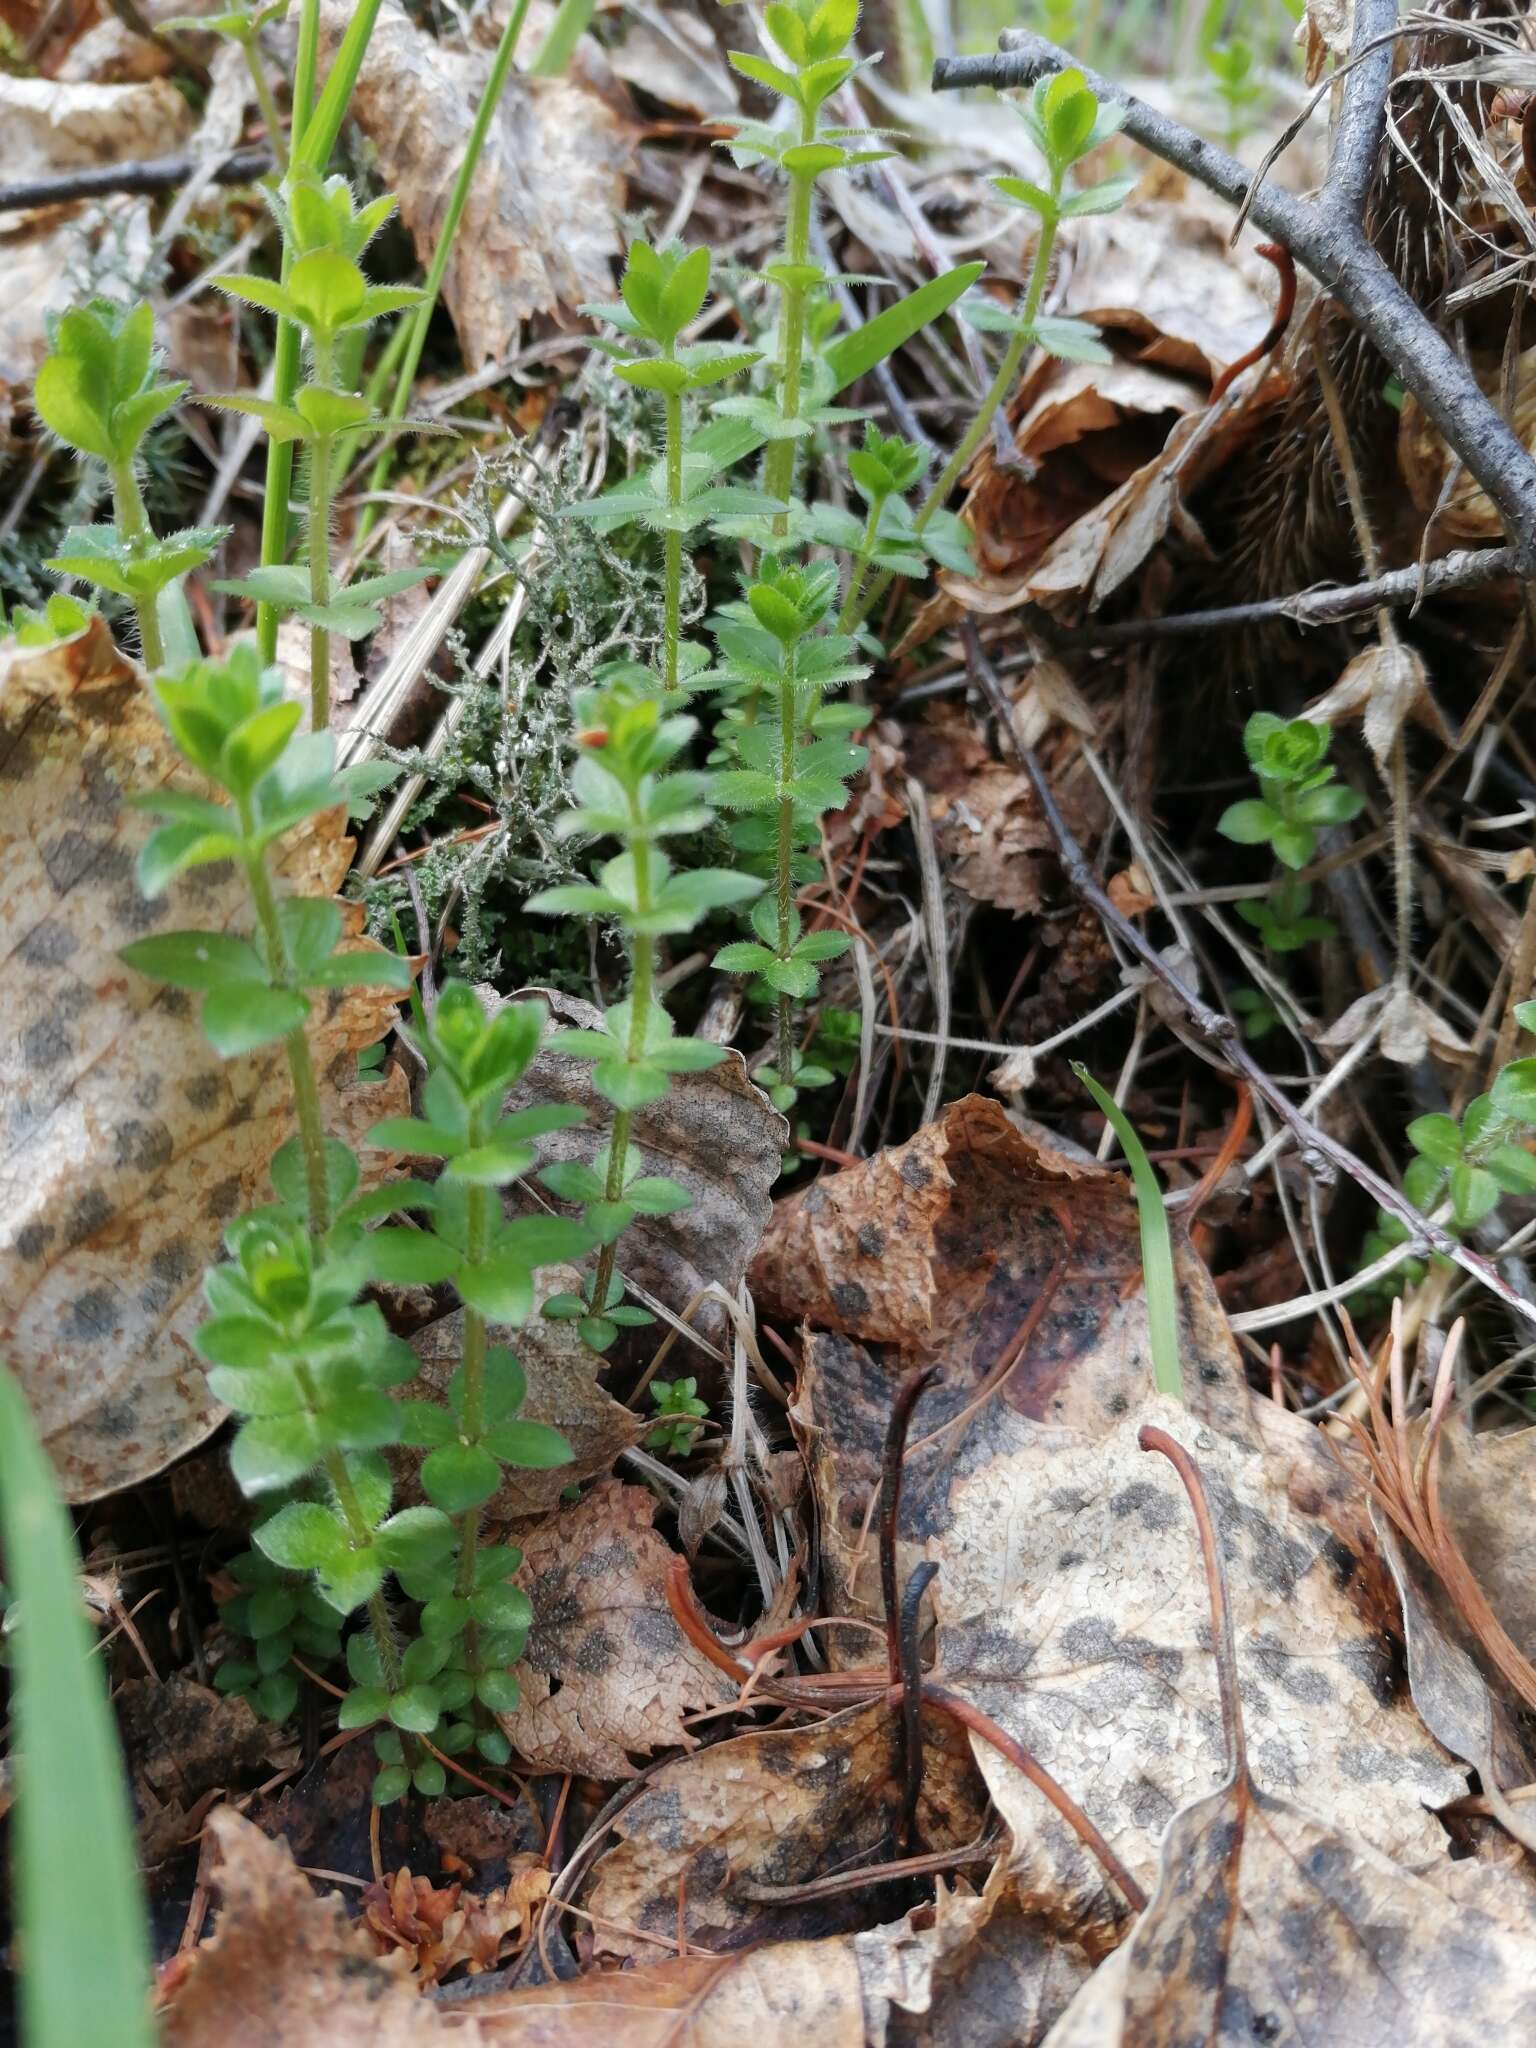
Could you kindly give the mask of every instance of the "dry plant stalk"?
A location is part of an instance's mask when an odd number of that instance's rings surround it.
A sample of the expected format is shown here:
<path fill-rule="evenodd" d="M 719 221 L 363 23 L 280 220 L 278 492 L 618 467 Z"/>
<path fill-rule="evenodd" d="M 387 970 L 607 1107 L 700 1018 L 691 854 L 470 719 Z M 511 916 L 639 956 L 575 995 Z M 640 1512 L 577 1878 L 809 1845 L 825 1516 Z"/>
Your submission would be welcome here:
<path fill-rule="evenodd" d="M 1457 1612 L 1490 1661 L 1527 1707 L 1536 1709 L 1536 1668 L 1521 1652 L 1498 1619 L 1444 1517 L 1440 1496 L 1439 1455 L 1442 1430 L 1451 1407 L 1455 1362 L 1466 1325 L 1458 1319 L 1445 1346 L 1422 1430 L 1416 1432 L 1408 1417 L 1401 1304 L 1394 1301 L 1390 1341 L 1374 1366 L 1366 1361 L 1350 1329 L 1350 1363 L 1365 1398 L 1368 1422 L 1353 1415 L 1344 1417 L 1368 1466 L 1367 1486 L 1374 1502 L 1440 1581 Z"/>

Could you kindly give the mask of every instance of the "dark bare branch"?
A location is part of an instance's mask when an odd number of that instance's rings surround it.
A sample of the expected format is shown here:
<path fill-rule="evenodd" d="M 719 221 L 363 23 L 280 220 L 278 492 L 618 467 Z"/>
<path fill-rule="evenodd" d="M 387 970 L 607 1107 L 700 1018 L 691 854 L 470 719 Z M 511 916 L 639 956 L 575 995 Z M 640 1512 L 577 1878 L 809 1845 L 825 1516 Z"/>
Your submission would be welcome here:
<path fill-rule="evenodd" d="M 1241 162 L 1106 79 L 1079 66 L 1096 95 L 1126 107 L 1124 133 L 1237 207 L 1248 200 L 1248 212 L 1268 236 L 1279 241 L 1355 319 L 1496 506 L 1523 573 L 1536 575 L 1536 463 L 1443 334 L 1400 284 L 1363 232 L 1356 209 L 1375 159 L 1390 72 L 1390 46 L 1374 47 L 1396 18 L 1396 0 L 1362 0 L 1356 11 L 1356 61 L 1347 80 L 1333 159 L 1338 175 L 1337 194 L 1306 201 L 1265 180 L 1256 185 Z M 943 60 L 935 66 L 933 84 L 939 90 L 976 86 L 1016 89 L 1077 62 L 1068 53 L 1032 34 L 1010 30 L 998 56 Z"/>
<path fill-rule="evenodd" d="M 0 214 L 118 194 L 156 194 L 184 184 L 199 167 L 199 159 L 187 153 L 158 159 L 94 166 L 0 187 Z M 219 184 L 252 183 L 274 168 L 271 151 L 258 147 L 234 151 L 212 170 L 212 181 Z"/>

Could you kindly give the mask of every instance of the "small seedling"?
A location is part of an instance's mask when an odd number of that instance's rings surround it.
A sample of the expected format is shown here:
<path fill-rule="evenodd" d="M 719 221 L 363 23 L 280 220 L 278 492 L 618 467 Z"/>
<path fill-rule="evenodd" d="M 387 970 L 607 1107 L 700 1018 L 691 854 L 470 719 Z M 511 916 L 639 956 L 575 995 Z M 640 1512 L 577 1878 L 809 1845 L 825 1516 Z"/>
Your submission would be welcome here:
<path fill-rule="evenodd" d="M 1327 759 L 1332 738 L 1329 727 L 1304 719 L 1284 720 L 1270 713 L 1256 712 L 1249 718 L 1244 731 L 1245 752 L 1259 782 L 1260 796 L 1230 804 L 1218 822 L 1218 832 L 1239 844 L 1269 844 L 1282 865 L 1293 870 L 1303 868 L 1315 855 L 1319 828 L 1348 822 L 1358 815 L 1364 801 L 1359 793 L 1334 781 L 1335 768 Z"/>
<path fill-rule="evenodd" d="M 708 1416 L 708 1404 L 697 1396 L 697 1379 L 690 1376 L 672 1381 L 653 1380 L 650 1391 L 659 1421 L 644 1438 L 647 1447 L 678 1458 L 686 1457 L 692 1448 L 700 1427 L 699 1419 Z"/>
<path fill-rule="evenodd" d="M 85 629 L 93 615 L 92 609 L 80 600 L 63 593 L 54 593 L 41 608 L 17 604 L 7 621 L 0 612 L 0 639 L 10 638 L 20 650 L 35 650 L 53 645 Z"/>
<path fill-rule="evenodd" d="M 1154 1386 L 1159 1392 L 1182 1402 L 1183 1386 L 1178 1327 L 1177 1295 L 1171 1236 L 1161 1188 L 1134 1127 L 1114 1099 L 1081 1064 L 1073 1062 L 1073 1070 L 1113 1128 L 1131 1169 L 1138 1214 Z"/>
<path fill-rule="evenodd" d="M 164 663 L 164 647 L 157 607 L 161 594 L 189 570 L 206 562 L 229 529 L 190 528 L 160 539 L 152 532 L 138 481 L 141 446 L 150 428 L 177 406 L 190 388 L 185 381 L 159 378 L 151 307 L 145 302 L 127 309 L 99 298 L 50 322 L 51 351 L 37 372 L 33 399 L 38 414 L 62 442 L 105 467 L 112 489 L 115 523 L 69 528 L 48 568 L 130 601 L 137 612 L 144 663 L 152 671 Z"/>
<path fill-rule="evenodd" d="M 1295 952 L 1310 944 L 1328 940 L 1337 935 L 1337 928 L 1330 920 L 1309 914 L 1312 892 L 1311 885 L 1289 875 L 1273 884 L 1266 898 L 1245 899 L 1237 904 L 1237 912 L 1259 935 L 1268 950 L 1278 953 Z"/>

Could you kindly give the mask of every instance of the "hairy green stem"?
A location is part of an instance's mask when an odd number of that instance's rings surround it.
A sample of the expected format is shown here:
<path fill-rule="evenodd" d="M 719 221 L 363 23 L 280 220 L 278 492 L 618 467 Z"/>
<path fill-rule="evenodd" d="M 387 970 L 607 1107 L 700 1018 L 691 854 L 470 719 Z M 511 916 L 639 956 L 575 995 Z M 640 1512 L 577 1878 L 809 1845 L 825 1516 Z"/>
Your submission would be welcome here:
<path fill-rule="evenodd" d="M 305 1164 L 310 1236 L 318 1237 L 328 1230 L 331 1221 L 326 1153 L 327 1142 L 315 1072 L 304 1028 L 300 1026 L 284 1038 L 299 1134 Z M 293 987 L 292 966 L 276 899 L 263 855 L 246 862 L 248 883 L 267 952 L 268 966 L 275 986 Z M 249 834 L 252 824 L 248 802 L 240 805 L 242 831 Z"/>
<path fill-rule="evenodd" d="M 269 441 L 263 509 L 260 559 L 262 566 L 279 566 L 286 556 L 289 536 L 289 497 L 292 485 L 293 443 L 275 439 Z M 302 134 L 312 116 L 318 57 L 320 0 L 302 0 L 291 96 L 293 137 Z M 291 405 L 301 371 L 301 339 L 298 327 L 291 321 L 279 320 L 273 360 L 273 398 L 278 404 Z M 264 665 L 275 660 L 279 613 L 274 603 L 258 603 L 256 619 L 258 651 Z M 293 260 L 293 250 L 285 245 L 280 277 L 286 282 Z"/>
<path fill-rule="evenodd" d="M 638 1064 L 644 1053 L 648 1017 L 653 993 L 655 958 L 654 938 L 648 933 L 638 933 L 632 940 L 628 1053 L 630 1060 Z M 623 1199 L 624 1173 L 634 1113 L 625 1107 L 616 1112 L 611 1134 L 604 1192 L 604 1200 L 613 1204 Z M 600 1316 L 604 1312 L 615 1266 L 617 1239 L 602 1245 L 595 1276 L 591 1301 L 592 1313 Z M 643 917 L 651 907 L 650 846 L 642 840 L 632 847 L 635 871 L 635 898 L 638 912 Z"/>
<path fill-rule="evenodd" d="M 791 789 L 798 736 L 794 648 L 787 646 L 784 657 L 786 672 L 780 683 L 780 792 L 777 821 L 776 896 L 779 959 L 788 962 L 793 946 L 794 898 L 793 874 L 794 806 Z M 794 1065 L 793 997 L 786 991 L 777 991 L 777 1056 L 780 1085 L 793 1085 Z"/>
<path fill-rule="evenodd" d="M 465 148 L 425 282 L 423 299 L 408 318 L 408 336 L 386 419 L 393 424 L 404 419 L 451 252 L 495 112 L 507 79 L 531 0 L 516 0 L 503 30 Z M 367 482 L 369 493 L 383 490 L 393 466 L 393 448 L 387 445 L 376 456 Z M 377 519 L 378 507 L 370 503 L 362 511 L 358 536 L 359 544 L 366 539 Z"/>
<path fill-rule="evenodd" d="M 888 494 L 881 494 L 872 500 L 864 532 L 854 561 L 848 589 L 838 618 L 836 630 L 839 634 L 847 633 L 858 616 L 858 602 L 869 567 L 877 546 L 878 528 Z"/>
<path fill-rule="evenodd" d="M 805 334 L 806 286 L 798 281 L 782 285 L 781 330 L 778 367 L 780 416 L 786 423 L 798 420 L 800 413 Z M 791 268 L 808 265 L 813 175 L 804 173 L 792 175 L 785 230 L 784 261 Z M 775 498 L 788 500 L 794 484 L 796 441 L 792 437 L 770 442 L 764 464 L 764 488 Z M 802 142 L 811 142 L 815 132 L 815 115 L 806 115 L 802 123 Z M 788 533 L 788 512 L 775 515 L 774 534 Z"/>
<path fill-rule="evenodd" d="M 152 535 L 147 513 L 133 468 L 131 462 L 112 467 L 111 475 L 115 516 L 119 532 L 127 544 L 130 554 L 141 554 Z M 144 597 L 134 601 L 141 639 L 141 650 L 146 670 L 153 671 L 163 667 L 165 657 L 155 597 Z"/>
<path fill-rule="evenodd" d="M 487 1330 L 484 1314 L 466 1305 L 463 1314 L 463 1381 L 462 1434 L 469 1442 L 478 1443 L 485 1430 L 485 1372 L 487 1353 Z M 484 1262 L 489 1248 L 493 1189 L 471 1182 L 465 1192 L 465 1250 L 467 1263 L 472 1267 Z M 464 1510 L 460 1525 L 460 1543 L 454 1590 L 459 1597 L 467 1599 L 475 1590 L 475 1564 L 484 1506 Z M 465 1139 L 470 1149 L 486 1143 L 484 1107 L 478 1104 L 471 1112 Z"/>
<path fill-rule="evenodd" d="M 327 607 L 331 596 L 330 533 L 333 450 L 333 436 L 319 435 L 309 444 L 308 513 L 309 586 L 312 606 Z M 312 624 L 310 632 L 310 697 L 312 730 L 326 733 L 330 722 L 330 634 L 327 628 Z M 330 339 L 315 338 L 315 377 L 317 383 L 330 388 L 334 377 L 334 345 Z"/>
<path fill-rule="evenodd" d="M 665 557 L 664 682 L 668 693 L 677 691 L 679 676 L 680 620 L 682 569 L 682 533 L 669 529 L 665 536 Z M 679 510 L 683 502 L 683 432 L 681 396 L 674 392 L 665 395 L 667 498 L 669 509 Z M 673 351 L 670 347 L 666 354 L 671 358 Z"/>

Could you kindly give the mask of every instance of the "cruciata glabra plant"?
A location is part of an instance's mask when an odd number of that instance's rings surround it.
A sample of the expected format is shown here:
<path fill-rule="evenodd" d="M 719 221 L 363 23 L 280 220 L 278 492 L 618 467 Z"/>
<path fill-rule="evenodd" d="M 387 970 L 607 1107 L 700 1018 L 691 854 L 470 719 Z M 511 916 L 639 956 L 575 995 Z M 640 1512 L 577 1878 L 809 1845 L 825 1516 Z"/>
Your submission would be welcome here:
<path fill-rule="evenodd" d="M 248 393 L 210 395 L 201 402 L 254 415 L 275 443 L 302 445 L 307 459 L 307 567 L 265 564 L 245 578 L 214 586 L 298 616 L 310 626 L 310 699 L 312 728 L 323 732 L 330 722 L 330 637 L 360 638 L 377 627 L 382 600 L 421 579 L 422 571 L 402 570 L 335 589 L 331 556 L 331 507 L 338 445 L 377 426 L 369 399 L 346 387 L 338 368 L 338 342 L 386 315 L 416 305 L 422 296 L 416 288 L 372 286 L 364 275 L 359 258 L 395 209 L 394 195 L 384 195 L 359 208 L 347 180 L 338 176 L 323 179 L 300 166 L 282 189 L 268 189 L 268 199 L 293 260 L 281 282 L 241 274 L 220 276 L 214 282 L 228 294 L 293 324 L 307 342 L 311 374 L 287 402 Z"/>
<path fill-rule="evenodd" d="M 154 340 L 153 312 L 147 302 L 128 308 L 95 298 L 50 322 L 50 353 L 38 370 L 34 388 L 34 408 L 53 433 L 81 456 L 104 467 L 112 494 L 114 521 L 69 529 L 48 568 L 131 602 L 136 613 L 144 664 L 153 671 L 166 659 L 160 600 L 187 571 L 207 561 L 229 529 L 191 528 L 160 538 L 152 530 L 139 483 L 140 453 L 145 434 L 183 399 L 189 388 L 185 380 L 163 379 Z"/>
<path fill-rule="evenodd" d="M 646 1312 L 622 1302 L 622 1284 L 615 1274 L 617 1241 L 638 1215 L 665 1215 L 689 1204 L 688 1193 L 668 1177 L 648 1174 L 632 1136 L 635 1113 L 665 1097 L 673 1075 L 712 1068 L 725 1057 L 725 1047 L 677 1033 L 656 987 L 657 939 L 689 933 L 712 911 L 747 901 L 763 886 L 755 876 L 710 868 L 676 869 L 662 848 L 665 840 L 700 833 L 712 823 L 711 776 L 672 766 L 697 726 L 627 679 L 588 691 L 576 704 L 578 757 L 571 776 L 576 805 L 557 824 L 562 836 L 617 841 L 623 850 L 600 864 L 591 883 L 559 885 L 530 897 L 527 908 L 537 913 L 590 915 L 609 921 L 624 935 L 629 983 L 625 997 L 605 1011 L 600 1028 L 551 1032 L 549 1048 L 592 1062 L 593 1086 L 615 1111 L 607 1144 L 592 1164 L 558 1163 L 545 1168 L 540 1177 L 556 1196 L 578 1203 L 602 1250 L 582 1294 L 551 1300 L 545 1314 L 575 1319 L 586 1343 L 599 1352 L 615 1341 L 620 1324 L 649 1322 Z"/>
<path fill-rule="evenodd" d="M 140 885 L 153 897 L 191 868 L 230 861 L 245 878 L 255 922 L 249 935 L 193 930 L 155 934 L 124 949 L 129 967 L 203 997 L 202 1030 L 224 1059 L 280 1042 L 287 1057 L 298 1130 L 270 1163 L 275 1200 L 237 1219 L 224 1234 L 230 1258 L 205 1276 L 209 1315 L 195 1336 L 213 1393 L 239 1416 L 230 1467 L 245 1492 L 276 1507 L 255 1529 L 256 1550 L 280 1572 L 308 1578 L 338 1620 L 362 1612 L 367 1627 L 345 1644 L 353 1686 L 339 1712 L 344 1727 L 382 1723 L 376 1799 L 443 1790 L 443 1756 L 473 1746 L 494 1762 L 508 1754 L 494 1715 L 516 1703 L 515 1661 L 529 1625 L 527 1598 L 508 1581 L 521 1560 L 515 1549 L 481 1544 L 481 1510 L 508 1463 L 550 1466 L 570 1455 L 555 1431 L 516 1418 L 525 1390 L 515 1357 L 486 1343 L 486 1318 L 517 1322 L 531 1304 L 536 1264 L 579 1254 L 592 1240 L 580 1225 L 559 1219 L 502 1220 L 498 1191 L 533 1163 L 528 1137 L 571 1119 L 562 1109 L 502 1117 L 499 1104 L 535 1052 L 544 1015 L 538 1005 L 511 1005 L 489 1020 L 468 988 L 447 988 L 419 1040 L 430 1067 L 422 1117 L 388 1121 L 371 1141 L 445 1161 L 439 1180 L 388 1184 L 363 1194 L 357 1157 L 327 1132 L 306 1028 L 314 995 L 361 984 L 404 992 L 410 973 L 398 955 L 342 946 L 343 912 L 332 899 L 280 895 L 273 875 L 273 848 L 317 813 L 372 796 L 395 771 L 370 763 L 338 771 L 330 733 L 299 734 L 300 707 L 284 698 L 280 676 L 248 648 L 152 685 L 174 745 L 218 796 L 168 786 L 138 801 L 165 819 L 140 856 Z M 368 1283 L 423 1284 L 452 1280 L 465 1304 L 465 1356 L 442 1409 L 393 1397 L 419 1363 L 361 1291 Z M 264 1583 L 258 1572 L 243 1619 L 258 1641 L 317 1618 L 291 1583 Z M 424 1446 L 424 1505 L 393 1509 L 393 1478 L 381 1452 L 402 1441 Z M 385 1593 L 388 1582 L 419 1607 L 419 1630 L 404 1641 Z M 282 1673 L 276 1651 L 257 1660 L 257 1680 Z M 380 1221 L 405 1211 L 429 1218 L 427 1229 Z M 282 1707 L 288 1688 L 280 1683 L 263 1704 Z"/>

